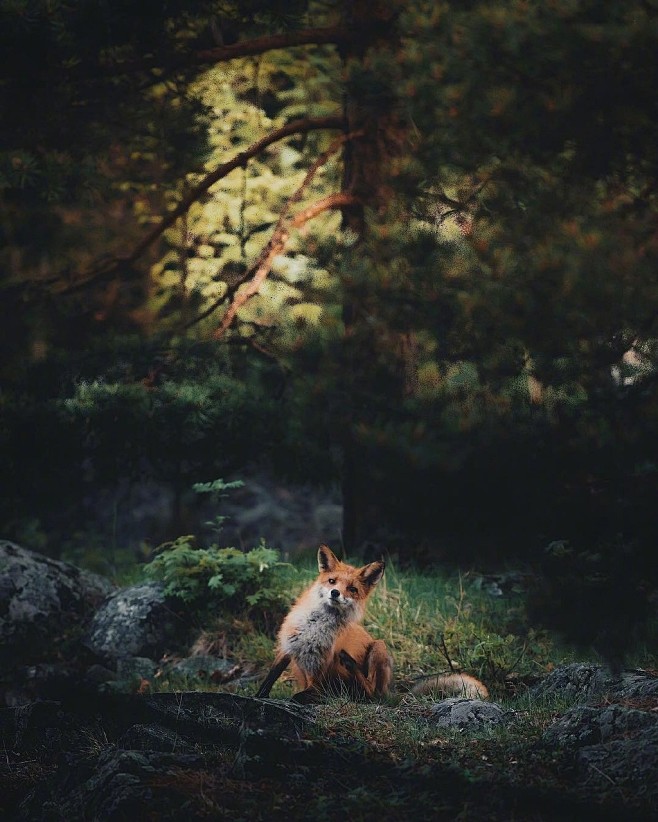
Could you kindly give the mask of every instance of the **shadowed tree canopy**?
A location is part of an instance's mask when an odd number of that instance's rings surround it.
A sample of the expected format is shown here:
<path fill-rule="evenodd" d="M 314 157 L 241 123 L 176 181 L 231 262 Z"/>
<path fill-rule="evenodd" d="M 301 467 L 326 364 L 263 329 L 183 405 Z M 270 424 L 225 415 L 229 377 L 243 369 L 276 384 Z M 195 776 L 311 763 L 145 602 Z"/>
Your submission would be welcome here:
<path fill-rule="evenodd" d="M 658 7 L 649 1 L 550 0 L 498 2 L 353 1 L 152 3 L 15 0 L 0 9 L 0 182 L 4 404 L 6 441 L 16 433 L 18 398 L 39 398 L 42 423 L 54 402 L 63 414 L 75 460 L 93 445 L 95 466 L 106 442 L 105 482 L 119 469 L 98 409 L 101 393 L 113 414 L 133 409 L 122 432 L 135 465 L 166 464 L 158 438 L 146 449 L 144 431 L 164 388 L 189 379 L 189 408 L 167 432 L 182 446 L 165 474 L 180 484 L 254 456 L 236 447 L 257 434 L 262 457 L 306 473 L 340 478 L 344 499 L 344 541 L 352 549 L 383 527 L 415 535 L 468 533 L 476 549 L 491 551 L 491 527 L 503 543 L 528 547 L 567 537 L 588 551 L 616 554 L 619 541 L 639 546 L 633 591 L 647 579 L 643 562 L 656 528 L 650 504 L 658 469 L 656 385 L 658 74 Z M 220 387 L 201 397 L 211 362 Z M 218 450 L 203 448 L 212 430 Z"/>

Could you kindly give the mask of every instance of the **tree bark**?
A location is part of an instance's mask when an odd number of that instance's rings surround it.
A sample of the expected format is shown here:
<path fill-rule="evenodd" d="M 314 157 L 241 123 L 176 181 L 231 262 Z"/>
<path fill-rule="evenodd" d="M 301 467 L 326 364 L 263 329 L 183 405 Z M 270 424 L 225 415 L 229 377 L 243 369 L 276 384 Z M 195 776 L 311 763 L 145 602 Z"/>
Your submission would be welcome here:
<path fill-rule="evenodd" d="M 365 212 L 367 206 L 376 211 L 390 200 L 391 194 L 387 179 L 391 157 L 400 146 L 402 130 L 393 105 L 378 106 L 369 101 L 345 95 L 344 116 L 347 130 L 360 130 L 364 135 L 361 140 L 346 144 L 344 151 L 343 190 L 350 191 L 355 197 L 354 202 L 342 210 L 343 228 L 351 230 L 358 238 L 357 243 L 364 241 L 367 228 Z M 342 311 L 343 329 L 343 344 L 341 368 L 342 418 L 340 422 L 342 457 L 343 546 L 346 553 L 355 553 L 368 535 L 367 510 L 370 506 L 363 492 L 367 486 L 367 456 L 360 447 L 356 430 L 365 410 L 354 403 L 361 379 L 361 365 L 369 353 L 361 349 L 360 332 L 364 327 L 361 305 L 348 284 L 344 282 Z M 377 0 L 345 0 L 343 27 L 360 34 L 343 44 L 341 52 L 347 70 L 351 61 L 363 63 L 369 51 L 382 47 L 393 54 L 398 38 L 395 25 L 396 1 L 384 3 Z"/>

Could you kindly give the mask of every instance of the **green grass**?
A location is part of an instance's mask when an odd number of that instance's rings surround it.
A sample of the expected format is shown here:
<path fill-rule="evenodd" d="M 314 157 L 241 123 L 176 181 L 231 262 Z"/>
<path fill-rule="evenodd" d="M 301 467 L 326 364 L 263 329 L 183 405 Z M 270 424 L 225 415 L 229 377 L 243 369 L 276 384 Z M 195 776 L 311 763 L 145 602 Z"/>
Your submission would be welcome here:
<path fill-rule="evenodd" d="M 579 655 L 545 631 L 528 625 L 524 599 L 521 593 L 501 600 L 476 589 L 474 574 L 430 573 L 399 569 L 390 564 L 382 581 L 368 603 L 364 625 L 374 637 L 384 640 L 394 660 L 396 685 L 402 694 L 420 677 L 453 669 L 468 673 L 484 681 L 495 698 L 500 698 L 532 681 L 558 664 L 575 660 Z M 227 638 L 228 653 L 247 665 L 266 670 L 274 655 L 274 632 L 264 633 L 242 620 L 232 622 L 223 617 L 214 628 L 232 635 Z M 311 564 L 306 567 L 287 570 L 286 584 L 290 601 L 317 576 Z M 291 684 L 285 681 L 278 682 L 271 694 L 274 698 L 290 696 Z"/>
<path fill-rule="evenodd" d="M 566 699 L 539 700 L 528 695 L 528 686 L 555 667 L 573 661 L 601 661 L 593 654 L 564 645 L 555 635 L 528 623 L 524 593 L 496 598 L 479 589 L 477 573 L 402 570 L 391 563 L 368 604 L 364 625 L 373 636 L 385 641 L 394 660 L 394 691 L 388 698 L 372 703 L 356 703 L 343 696 L 330 696 L 313 710 L 315 718 L 304 734 L 320 745 L 344 742 L 362 749 L 365 764 L 373 757 L 392 768 L 405 784 L 389 784 L 384 777 L 366 780 L 355 770 L 321 766 L 310 772 L 304 762 L 298 763 L 297 782 L 262 781 L 262 789 L 245 791 L 241 782 L 236 789 L 251 818 L 261 818 L 262 802 L 287 808 L 290 800 L 305 818 L 321 819 L 348 814 L 352 820 L 386 819 L 394 803 L 400 803 L 400 818 L 483 818 L 494 798 L 501 815 L 490 818 L 553 819 L 551 815 L 516 816 L 516 795 L 543 804 L 546 791 L 558 805 L 562 797 L 572 797 L 576 803 L 586 787 L 580 786 L 556 754 L 541 743 L 544 730 L 572 704 Z M 234 660 L 251 679 L 225 682 L 167 674 L 165 670 L 150 683 L 151 690 L 230 691 L 253 697 L 274 656 L 276 631 L 285 612 L 257 613 L 247 610 L 199 618 L 203 631 L 196 649 Z M 426 674 L 447 672 L 451 667 L 484 680 L 493 700 L 513 713 L 513 719 L 503 726 L 468 732 L 438 727 L 431 719 L 432 697 L 410 694 L 410 685 Z M 281 566 L 277 581 L 289 604 L 317 576 L 316 564 L 311 560 L 302 564 Z M 270 693 L 273 699 L 288 699 L 295 691 L 294 682 L 283 676 Z M 633 664 L 648 668 L 657 667 L 656 654 L 637 647 Z M 313 791 L 304 792 L 309 773 L 313 773 Z M 224 783 L 217 791 L 218 802 L 225 801 Z M 616 789 L 609 799 L 619 801 Z M 596 794 L 594 803 L 607 799 Z M 626 792 L 621 799 L 632 800 Z"/>
<path fill-rule="evenodd" d="M 575 661 L 600 661 L 596 654 L 571 647 L 550 632 L 528 623 L 525 596 L 522 592 L 495 598 L 479 588 L 475 572 L 418 571 L 399 568 L 389 562 L 384 576 L 368 603 L 364 625 L 374 637 L 384 640 L 393 658 L 395 690 L 389 701 L 395 706 L 422 706 L 428 702 L 409 693 L 412 685 L 425 675 L 455 670 L 473 675 L 485 683 L 494 701 L 518 705 L 528 687 L 556 666 Z M 189 681 L 185 686 L 214 690 L 233 690 L 249 695 L 256 692 L 258 677 L 264 675 L 274 658 L 276 631 L 285 613 L 281 612 L 261 614 L 257 620 L 244 613 L 226 613 L 209 618 L 204 625 L 205 641 L 215 645 L 214 650 L 237 662 L 245 673 L 254 675 L 252 680 L 242 684 Z M 281 565 L 277 582 L 289 603 L 317 576 L 314 559 L 295 565 Z M 630 664 L 650 668 L 658 666 L 656 654 L 637 647 Z M 285 674 L 273 687 L 271 698 L 289 698 L 294 691 L 294 683 Z M 164 676 L 152 685 L 159 690 L 180 689 L 180 681 Z M 355 718 L 363 710 L 367 718 L 369 707 L 350 704 L 349 709 L 339 708 Z M 413 726 L 413 709 L 403 714 L 412 723 L 402 732 L 413 736 L 419 733 Z M 386 702 L 378 708 L 385 710 Z"/>

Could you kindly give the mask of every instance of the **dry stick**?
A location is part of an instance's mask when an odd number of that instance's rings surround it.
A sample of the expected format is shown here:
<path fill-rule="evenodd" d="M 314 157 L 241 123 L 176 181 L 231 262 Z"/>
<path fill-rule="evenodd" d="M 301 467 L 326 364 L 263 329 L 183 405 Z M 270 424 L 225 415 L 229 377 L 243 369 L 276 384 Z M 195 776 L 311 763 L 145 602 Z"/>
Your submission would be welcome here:
<path fill-rule="evenodd" d="M 275 257 L 282 252 L 290 236 L 290 229 L 300 227 L 323 211 L 347 206 L 356 203 L 355 197 L 347 192 L 341 192 L 322 198 L 304 209 L 292 218 L 288 216 L 291 209 L 302 197 L 308 186 L 317 172 L 338 149 L 343 143 L 361 135 L 361 133 L 343 134 L 333 142 L 330 147 L 317 158 L 307 172 L 302 183 L 286 203 L 271 237 L 242 283 L 249 281 L 246 287 L 238 292 L 237 288 L 242 284 L 236 284 L 232 301 L 224 315 L 214 336 L 217 340 L 222 337 L 230 325 L 240 307 L 256 294 L 269 273 Z M 219 304 L 227 298 L 225 294 Z M 208 316 L 209 310 L 203 316 Z"/>
<path fill-rule="evenodd" d="M 445 640 L 444 634 L 441 634 L 441 644 L 444 655 L 447 661 L 450 668 L 451 672 L 455 673 L 455 669 L 452 662 L 446 645 Z"/>
<path fill-rule="evenodd" d="M 343 129 L 345 124 L 342 116 L 328 116 L 320 118 L 306 118 L 293 121 L 262 138 L 247 149 L 206 175 L 175 208 L 160 221 L 135 247 L 128 255 L 114 259 L 110 265 L 95 272 L 85 279 L 62 290 L 60 294 L 69 294 L 83 289 L 98 279 L 112 275 L 119 266 L 133 263 L 137 259 L 181 216 L 213 185 L 236 168 L 245 166 L 249 159 L 257 155 L 271 144 L 294 134 L 323 129 Z"/>

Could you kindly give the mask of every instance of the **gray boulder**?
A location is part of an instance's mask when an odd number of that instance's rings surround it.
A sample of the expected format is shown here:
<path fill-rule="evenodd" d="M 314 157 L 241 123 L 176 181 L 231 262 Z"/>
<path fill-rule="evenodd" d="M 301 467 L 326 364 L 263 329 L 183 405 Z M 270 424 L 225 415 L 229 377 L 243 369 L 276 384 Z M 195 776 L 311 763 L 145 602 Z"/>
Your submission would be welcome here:
<path fill-rule="evenodd" d="M 574 768 L 580 779 L 589 786 L 602 791 L 609 791 L 613 785 L 620 793 L 643 803 L 655 803 L 658 798 L 658 717 L 653 712 L 638 710 L 620 705 L 609 705 L 602 707 L 578 706 L 568 711 L 544 732 L 543 740 L 570 768 Z"/>
<path fill-rule="evenodd" d="M 658 696 L 658 678 L 650 676 L 642 670 L 626 670 L 614 677 L 605 666 L 588 663 L 574 663 L 558 667 L 531 689 L 530 694 L 533 698 L 564 698 L 581 703 L 586 703 L 606 695 L 619 699 L 638 699 Z"/>
<path fill-rule="evenodd" d="M 606 744 L 619 737 L 630 737 L 646 730 L 658 727 L 658 718 L 650 712 L 626 708 L 616 704 L 603 707 L 578 706 L 569 710 L 551 725 L 544 733 L 544 741 L 553 746 L 565 749 L 575 750 L 589 745 L 602 743 Z"/>
<path fill-rule="evenodd" d="M 146 657 L 158 660 L 165 651 L 178 645 L 186 627 L 185 621 L 174 609 L 164 593 L 162 583 L 148 582 L 127 587 L 112 594 L 95 613 L 88 628 L 84 643 L 88 649 L 98 657 L 106 660 L 124 657 Z"/>
<path fill-rule="evenodd" d="M 505 723 L 509 713 L 496 704 L 477 699 L 449 698 L 434 704 L 430 710 L 430 721 L 440 727 L 475 730 L 488 728 Z"/>
<path fill-rule="evenodd" d="M 109 595 L 114 588 L 108 580 L 64 562 L 58 561 L 29 550 L 7 540 L 0 540 L 0 666 L 39 658 L 52 641 L 68 629 L 83 622 L 96 606 Z"/>

